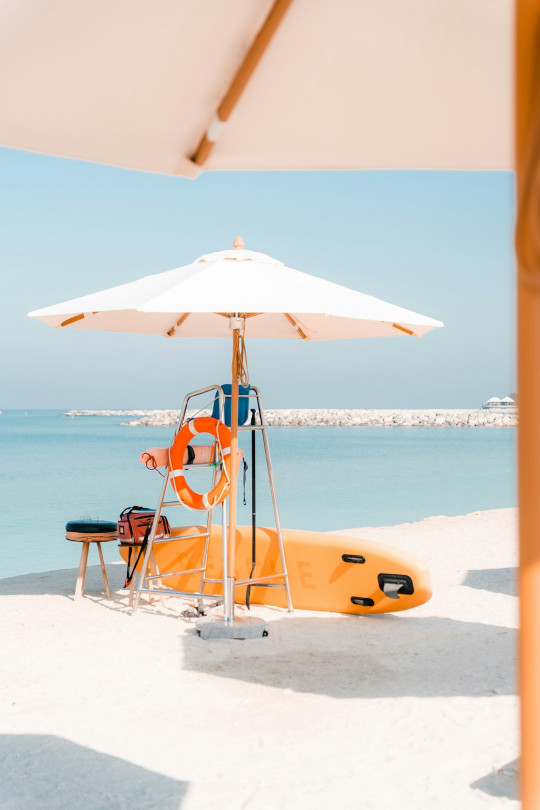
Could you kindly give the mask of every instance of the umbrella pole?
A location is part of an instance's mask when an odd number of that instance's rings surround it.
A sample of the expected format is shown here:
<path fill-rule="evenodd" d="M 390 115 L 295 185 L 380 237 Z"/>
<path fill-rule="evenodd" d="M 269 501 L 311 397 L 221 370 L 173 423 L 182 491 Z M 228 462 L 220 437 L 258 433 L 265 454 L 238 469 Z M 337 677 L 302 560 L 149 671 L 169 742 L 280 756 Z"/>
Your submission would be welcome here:
<path fill-rule="evenodd" d="M 540 162 L 538 151 L 540 78 L 538 72 L 538 32 L 540 24 L 540 0 L 519 0 L 516 9 L 516 125 L 518 217 L 516 231 L 516 244 L 518 259 L 518 391 L 519 398 L 518 465 L 520 524 L 520 569 L 519 584 L 520 602 L 519 679 L 521 702 L 521 796 L 523 810 L 536 810 L 540 805 L 540 634 L 539 596 L 540 592 L 540 502 L 538 496 L 540 477 L 540 432 L 538 421 L 540 402 L 540 253 L 539 248 L 540 226 L 538 213 Z"/>
<path fill-rule="evenodd" d="M 231 405 L 230 485 L 229 498 L 229 522 L 227 538 L 227 559 L 223 561 L 224 570 L 226 566 L 226 586 L 224 594 L 224 618 L 213 617 L 201 619 L 197 622 L 197 629 L 202 639 L 225 638 L 243 639 L 260 638 L 268 634 L 264 620 L 252 616 L 235 618 L 235 552 L 236 530 L 237 482 L 239 465 L 238 458 L 238 434 L 239 372 L 241 364 L 240 349 L 240 337 L 242 330 L 235 327 L 239 317 L 230 318 L 233 335 Z"/>
<path fill-rule="evenodd" d="M 235 638 L 239 639 L 258 638 L 268 635 L 265 623 L 262 619 L 252 616 L 235 618 L 235 552 L 236 530 L 237 482 L 239 465 L 238 450 L 239 377 L 241 373 L 243 346 L 241 351 L 240 341 L 243 328 L 238 328 L 240 319 L 238 315 L 230 319 L 230 324 L 233 334 L 231 408 L 231 448 L 229 510 L 228 543 L 226 564 L 227 574 L 226 592 L 224 596 L 224 620 L 200 620 L 197 627 L 202 638 Z"/>
<path fill-rule="evenodd" d="M 232 376 L 231 401 L 231 482 L 230 489 L 228 547 L 227 572 L 228 596 L 228 610 L 224 620 L 228 623 L 234 623 L 235 548 L 237 491 L 238 457 L 238 416 L 239 356 L 239 345 L 240 329 L 233 329 Z"/>

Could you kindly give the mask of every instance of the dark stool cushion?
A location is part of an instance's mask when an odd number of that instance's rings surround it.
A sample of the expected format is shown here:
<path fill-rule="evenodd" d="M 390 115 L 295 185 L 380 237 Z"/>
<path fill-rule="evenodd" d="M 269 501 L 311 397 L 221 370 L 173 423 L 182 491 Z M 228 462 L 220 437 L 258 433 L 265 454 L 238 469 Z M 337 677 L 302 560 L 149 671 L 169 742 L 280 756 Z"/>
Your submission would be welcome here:
<path fill-rule="evenodd" d="M 98 520 L 80 520 L 76 521 L 69 521 L 66 525 L 66 532 L 78 532 L 86 535 L 95 534 L 100 534 L 117 531 L 117 523 L 115 522 Z"/>

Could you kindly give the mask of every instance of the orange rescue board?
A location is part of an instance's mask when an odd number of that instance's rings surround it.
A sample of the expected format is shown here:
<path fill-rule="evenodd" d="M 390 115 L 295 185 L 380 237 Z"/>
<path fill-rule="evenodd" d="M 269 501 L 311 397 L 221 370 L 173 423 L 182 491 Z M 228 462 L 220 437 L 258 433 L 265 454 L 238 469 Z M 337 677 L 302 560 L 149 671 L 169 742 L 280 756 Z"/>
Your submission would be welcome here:
<path fill-rule="evenodd" d="M 385 613 L 410 609 L 428 601 L 431 596 L 430 572 L 421 560 L 405 552 L 380 543 L 339 534 L 316 533 L 296 530 L 282 530 L 293 606 L 300 609 L 359 614 Z M 166 573 L 199 567 L 202 561 L 204 538 L 182 539 L 182 536 L 205 531 L 201 525 L 173 528 L 172 534 L 179 539 L 154 546 L 159 573 Z M 280 572 L 278 546 L 275 529 L 259 527 L 257 531 L 257 563 L 253 576 L 259 577 Z M 236 580 L 248 579 L 251 568 L 251 526 L 239 526 L 236 532 Z M 222 576 L 221 553 L 221 526 L 213 526 L 211 534 L 206 577 L 218 580 Z M 285 590 L 259 586 L 251 588 L 251 603 L 286 607 Z M 164 586 L 178 590 L 196 592 L 200 586 L 200 574 L 166 578 Z M 222 595 L 221 584 L 207 583 L 204 593 Z M 236 603 L 245 603 L 246 586 L 238 586 L 235 591 Z M 121 557 L 127 562 L 128 549 L 120 546 Z"/>

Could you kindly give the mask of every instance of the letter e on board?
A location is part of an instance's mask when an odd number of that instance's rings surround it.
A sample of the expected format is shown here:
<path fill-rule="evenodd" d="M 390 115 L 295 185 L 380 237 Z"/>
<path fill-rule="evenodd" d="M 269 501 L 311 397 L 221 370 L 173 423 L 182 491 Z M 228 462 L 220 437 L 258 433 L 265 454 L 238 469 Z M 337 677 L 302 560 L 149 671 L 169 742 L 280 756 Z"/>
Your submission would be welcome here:
<path fill-rule="evenodd" d="M 317 587 L 313 582 L 313 577 L 311 564 L 307 561 L 298 561 L 297 566 L 300 579 L 303 588 L 310 589 L 314 589 Z"/>

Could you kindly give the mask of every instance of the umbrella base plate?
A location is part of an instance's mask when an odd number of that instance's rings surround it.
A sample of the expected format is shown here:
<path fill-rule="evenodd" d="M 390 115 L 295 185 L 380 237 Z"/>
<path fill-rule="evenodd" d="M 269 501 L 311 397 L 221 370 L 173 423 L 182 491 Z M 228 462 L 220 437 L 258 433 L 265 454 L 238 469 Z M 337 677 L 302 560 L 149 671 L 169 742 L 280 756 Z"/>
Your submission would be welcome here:
<path fill-rule="evenodd" d="M 196 628 L 201 638 L 205 640 L 215 638 L 237 639 L 242 640 L 262 638 L 263 636 L 268 635 L 266 628 L 266 624 L 262 619 L 255 617 L 241 617 L 235 618 L 233 622 L 226 622 L 224 618 L 218 617 L 199 619 L 196 625 Z"/>

